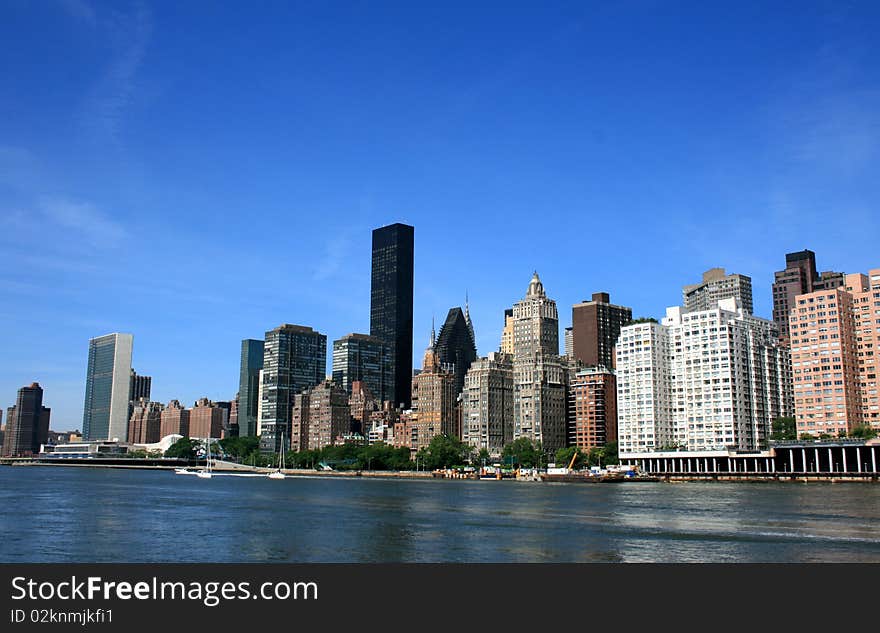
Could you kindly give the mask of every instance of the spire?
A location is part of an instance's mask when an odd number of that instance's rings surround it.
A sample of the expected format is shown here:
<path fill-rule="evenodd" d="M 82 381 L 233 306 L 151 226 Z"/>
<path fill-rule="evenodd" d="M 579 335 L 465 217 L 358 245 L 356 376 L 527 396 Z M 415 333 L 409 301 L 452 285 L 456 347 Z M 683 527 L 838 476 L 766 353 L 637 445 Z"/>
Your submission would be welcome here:
<path fill-rule="evenodd" d="M 435 328 L 435 322 L 433 314 L 432 317 L 432 325 L 430 339 L 430 343 L 429 347 L 433 349 L 435 346 L 436 341 Z"/>
<path fill-rule="evenodd" d="M 472 322 L 470 317 L 469 310 L 469 299 L 467 289 L 466 292 L 466 296 L 465 311 L 464 316 L 467 327 L 470 334 L 471 340 L 476 348 L 475 335 Z"/>

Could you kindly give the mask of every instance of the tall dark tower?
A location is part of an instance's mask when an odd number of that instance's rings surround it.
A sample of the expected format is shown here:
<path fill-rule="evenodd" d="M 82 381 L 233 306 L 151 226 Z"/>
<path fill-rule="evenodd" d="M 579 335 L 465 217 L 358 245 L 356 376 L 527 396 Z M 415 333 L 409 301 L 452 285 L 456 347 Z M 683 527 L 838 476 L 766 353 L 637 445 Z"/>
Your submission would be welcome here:
<path fill-rule="evenodd" d="M 372 231 L 372 261 L 370 334 L 387 342 L 390 346 L 393 381 L 390 398 L 396 407 L 402 403 L 405 409 L 411 407 L 413 338 L 413 280 L 414 258 L 414 226 L 396 223 Z"/>
<path fill-rule="evenodd" d="M 434 348 L 441 365 L 450 365 L 454 367 L 455 383 L 455 392 L 457 396 L 462 391 L 466 374 L 472 363 L 476 360 L 477 356 L 472 326 L 469 316 L 469 312 L 463 312 L 458 306 L 449 310 L 446 320 L 441 328 Z"/>
<path fill-rule="evenodd" d="M 19 389 L 16 405 L 8 409 L 7 423 L 3 446 L 0 455 L 7 456 L 29 456 L 39 453 L 41 445 L 48 442 L 48 438 L 51 409 L 42 406 L 43 390 L 37 382 Z"/>

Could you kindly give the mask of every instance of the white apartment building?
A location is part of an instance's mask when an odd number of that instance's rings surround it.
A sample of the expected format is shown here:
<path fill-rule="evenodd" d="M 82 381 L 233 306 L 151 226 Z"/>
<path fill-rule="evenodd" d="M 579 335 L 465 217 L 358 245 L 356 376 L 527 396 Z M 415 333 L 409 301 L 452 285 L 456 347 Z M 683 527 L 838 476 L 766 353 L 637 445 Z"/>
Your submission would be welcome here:
<path fill-rule="evenodd" d="M 640 453 L 679 447 L 689 450 L 755 450 L 764 445 L 769 436 L 773 419 L 792 414 L 792 385 L 789 352 L 778 341 L 778 327 L 774 322 L 752 316 L 744 311 L 736 298 L 721 299 L 716 308 L 687 313 L 680 307 L 669 307 L 662 323 L 642 323 L 623 327 L 617 344 L 618 398 L 618 430 L 621 453 Z"/>

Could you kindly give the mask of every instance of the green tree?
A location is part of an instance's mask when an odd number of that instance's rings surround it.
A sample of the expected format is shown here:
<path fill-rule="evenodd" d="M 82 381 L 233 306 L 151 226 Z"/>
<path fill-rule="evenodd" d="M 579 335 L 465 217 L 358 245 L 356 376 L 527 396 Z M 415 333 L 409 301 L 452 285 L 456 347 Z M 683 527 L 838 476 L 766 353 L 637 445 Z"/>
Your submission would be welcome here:
<path fill-rule="evenodd" d="M 572 469 L 580 469 L 586 462 L 585 456 L 578 447 L 559 448 L 555 454 L 555 461 L 556 467 L 569 467 L 570 463 Z M 574 459 L 572 464 L 573 457 Z"/>
<path fill-rule="evenodd" d="M 811 441 L 815 439 L 815 437 L 811 434 L 806 432 L 802 432 L 804 433 L 801 433 L 799 439 L 802 441 Z"/>
<path fill-rule="evenodd" d="M 857 425 L 849 432 L 848 436 L 852 438 L 869 439 L 877 437 L 877 430 L 868 425 Z"/>
<path fill-rule="evenodd" d="M 481 448 L 477 454 L 475 458 L 475 464 L 480 466 L 491 463 L 491 455 L 487 448 Z"/>
<path fill-rule="evenodd" d="M 793 417 L 778 417 L 772 421 L 770 439 L 775 441 L 798 440 L 797 434 L 796 419 Z"/>
<path fill-rule="evenodd" d="M 528 437 L 521 437 L 504 446 L 502 452 L 502 456 L 505 464 L 515 467 L 532 468 L 537 466 L 542 463 L 543 459 L 542 451 L 539 445 L 534 444 Z"/>
<path fill-rule="evenodd" d="M 419 460 L 424 466 L 426 470 L 463 466 L 471 461 L 472 447 L 463 443 L 459 439 L 442 434 L 434 437 L 428 446 L 419 451 Z"/>
<path fill-rule="evenodd" d="M 603 448 L 602 463 L 604 465 L 614 465 L 619 464 L 618 441 L 612 441 L 607 443 Z"/>
<path fill-rule="evenodd" d="M 658 323 L 657 319 L 652 317 L 641 317 L 636 319 L 633 319 L 624 324 L 624 326 L 635 324 L 650 323 Z"/>
<path fill-rule="evenodd" d="M 244 463 L 250 463 L 254 454 L 259 454 L 259 438 L 254 436 L 244 436 L 240 437 L 232 437 L 221 439 L 219 444 L 226 456 L 237 462 Z"/>
<path fill-rule="evenodd" d="M 178 458 L 191 460 L 196 458 L 197 452 L 201 447 L 201 442 L 193 439 L 184 437 L 179 439 L 166 450 L 165 457 L 170 458 Z"/>

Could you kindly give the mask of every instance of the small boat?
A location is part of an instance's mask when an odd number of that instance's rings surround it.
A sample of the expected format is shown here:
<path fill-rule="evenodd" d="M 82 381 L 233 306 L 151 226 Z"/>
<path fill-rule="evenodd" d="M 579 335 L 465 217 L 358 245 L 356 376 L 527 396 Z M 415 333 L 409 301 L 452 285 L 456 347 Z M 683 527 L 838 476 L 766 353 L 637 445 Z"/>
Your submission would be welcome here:
<path fill-rule="evenodd" d="M 183 467 L 184 468 L 175 468 L 174 472 L 177 474 L 186 475 L 193 474 L 193 471 L 191 471 L 187 468 Z"/>
<path fill-rule="evenodd" d="M 267 477 L 271 479 L 285 479 L 286 475 L 282 472 L 284 468 L 284 454 L 283 450 L 284 446 L 284 440 L 282 436 L 280 443 L 279 452 L 279 464 L 278 468 L 274 471 L 268 474 Z"/>
<path fill-rule="evenodd" d="M 202 478 L 208 479 L 212 478 L 211 460 L 210 451 L 210 436 L 206 441 L 207 445 L 206 460 L 206 467 L 203 469 L 196 472 L 197 477 Z"/>

